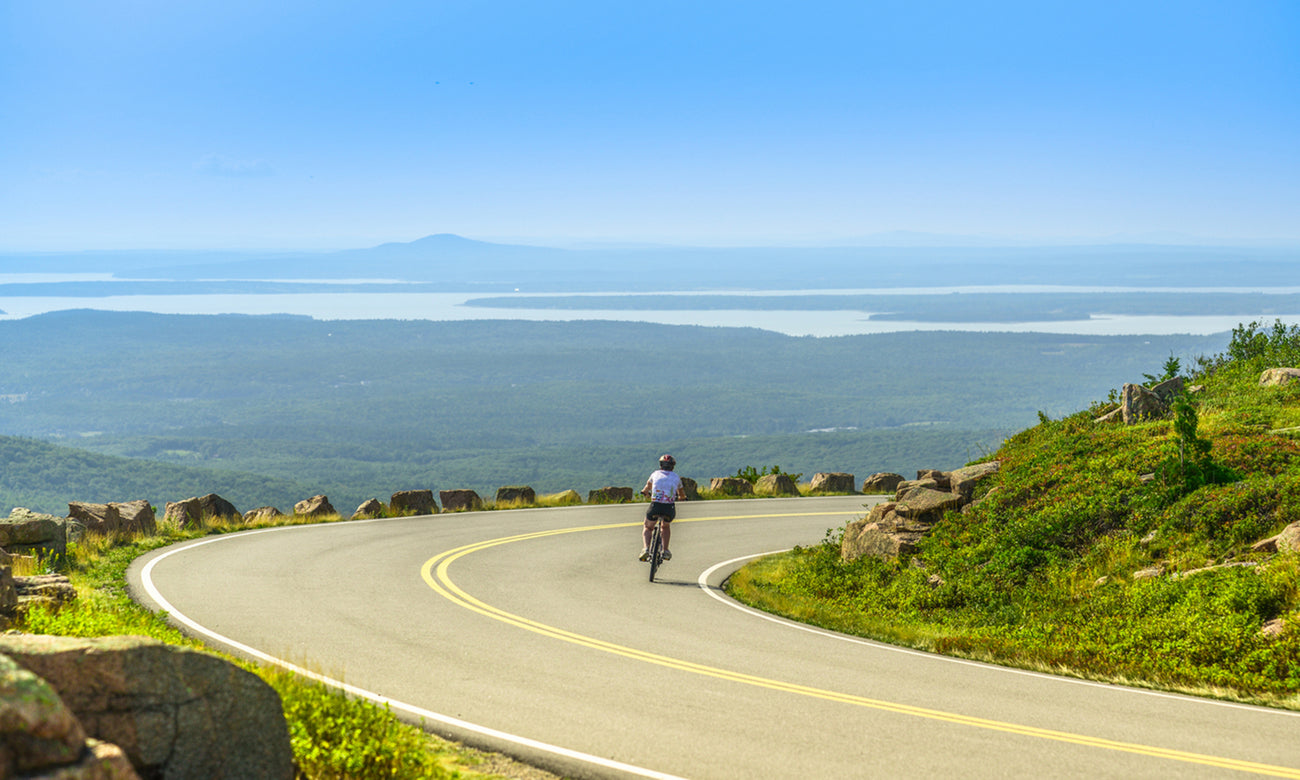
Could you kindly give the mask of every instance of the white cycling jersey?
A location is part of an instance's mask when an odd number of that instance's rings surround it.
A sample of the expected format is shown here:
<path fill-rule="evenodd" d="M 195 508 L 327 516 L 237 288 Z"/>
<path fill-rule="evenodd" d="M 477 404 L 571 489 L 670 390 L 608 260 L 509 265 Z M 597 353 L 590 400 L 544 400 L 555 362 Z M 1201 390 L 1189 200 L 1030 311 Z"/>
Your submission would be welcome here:
<path fill-rule="evenodd" d="M 651 487 L 651 501 L 657 503 L 674 503 L 678 492 L 682 484 L 680 476 L 673 472 L 660 469 L 651 474 L 649 480 Z"/>

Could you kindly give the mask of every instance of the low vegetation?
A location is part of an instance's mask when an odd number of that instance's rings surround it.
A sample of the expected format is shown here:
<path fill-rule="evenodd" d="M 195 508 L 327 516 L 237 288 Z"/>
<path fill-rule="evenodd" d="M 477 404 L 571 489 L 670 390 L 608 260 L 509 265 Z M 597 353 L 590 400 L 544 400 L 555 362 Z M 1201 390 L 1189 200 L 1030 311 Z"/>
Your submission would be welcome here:
<path fill-rule="evenodd" d="M 1002 462 L 999 474 L 981 486 L 980 501 L 969 513 L 950 513 L 912 556 L 894 562 L 865 557 L 849 563 L 840 556 L 840 532 L 831 530 L 823 543 L 750 565 L 731 579 L 731 593 L 757 606 L 836 629 L 935 651 L 1036 669 L 1300 709 L 1300 553 L 1269 553 L 1252 547 L 1300 518 L 1300 384 L 1261 388 L 1258 379 L 1264 368 L 1300 365 L 1300 329 L 1251 323 L 1235 330 L 1227 352 L 1195 361 L 1188 384 L 1202 387 L 1175 400 L 1171 419 L 1131 424 L 1093 422 L 1115 406 L 1108 401 L 1055 421 L 1043 414 L 1039 424 L 1012 437 L 992 456 Z M 1166 375 L 1182 370 L 1177 360 L 1166 364 Z"/>

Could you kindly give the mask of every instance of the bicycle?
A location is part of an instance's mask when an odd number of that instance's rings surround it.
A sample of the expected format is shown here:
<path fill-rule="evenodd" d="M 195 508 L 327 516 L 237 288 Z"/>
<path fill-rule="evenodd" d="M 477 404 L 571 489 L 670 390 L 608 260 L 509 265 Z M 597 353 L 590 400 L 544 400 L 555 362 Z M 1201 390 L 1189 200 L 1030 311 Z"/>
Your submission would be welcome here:
<path fill-rule="evenodd" d="M 647 548 L 649 557 L 648 561 L 650 565 L 649 576 L 649 582 L 653 583 L 658 569 L 663 561 L 663 547 L 661 535 L 665 517 L 661 515 L 654 515 L 655 524 L 651 532 L 650 544 Z"/>

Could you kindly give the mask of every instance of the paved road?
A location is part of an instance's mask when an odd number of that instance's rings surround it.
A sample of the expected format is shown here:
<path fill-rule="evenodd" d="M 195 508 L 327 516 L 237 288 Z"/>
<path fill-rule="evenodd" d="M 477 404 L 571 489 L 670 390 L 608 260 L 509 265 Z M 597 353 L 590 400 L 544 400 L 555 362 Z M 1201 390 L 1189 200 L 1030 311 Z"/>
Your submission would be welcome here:
<path fill-rule="evenodd" d="M 647 583 L 645 564 L 637 563 L 641 506 L 616 506 L 443 515 L 264 530 L 209 538 L 155 552 L 135 562 L 129 575 L 133 594 L 212 643 L 246 655 L 295 664 L 373 698 L 445 735 L 509 753 L 574 777 L 792 778 L 869 777 L 1212 777 L 1251 774 L 1300 778 L 1300 715 L 1067 680 L 942 658 L 821 632 L 746 611 L 720 597 L 719 584 L 743 557 L 821 540 L 825 531 L 863 513 L 863 497 L 692 503 L 682 506 L 671 546 L 676 556 L 659 571 L 663 582 Z"/>

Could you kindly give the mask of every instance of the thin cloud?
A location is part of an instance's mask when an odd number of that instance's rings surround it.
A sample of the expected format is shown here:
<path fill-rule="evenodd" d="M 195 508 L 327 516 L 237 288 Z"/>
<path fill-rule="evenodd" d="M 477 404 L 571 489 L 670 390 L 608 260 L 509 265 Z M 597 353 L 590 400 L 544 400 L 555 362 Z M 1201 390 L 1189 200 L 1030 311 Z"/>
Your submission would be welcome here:
<path fill-rule="evenodd" d="M 261 160 L 246 160 L 236 159 L 213 153 L 206 155 L 195 164 L 195 169 L 200 172 L 209 175 L 231 177 L 265 177 L 273 175 L 274 171 L 268 162 Z"/>

